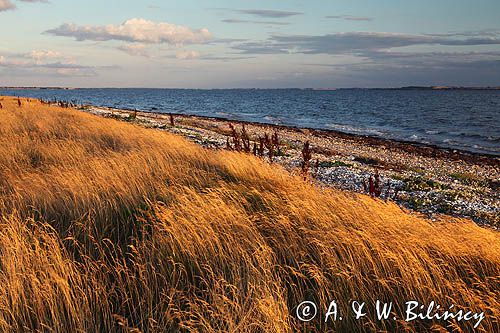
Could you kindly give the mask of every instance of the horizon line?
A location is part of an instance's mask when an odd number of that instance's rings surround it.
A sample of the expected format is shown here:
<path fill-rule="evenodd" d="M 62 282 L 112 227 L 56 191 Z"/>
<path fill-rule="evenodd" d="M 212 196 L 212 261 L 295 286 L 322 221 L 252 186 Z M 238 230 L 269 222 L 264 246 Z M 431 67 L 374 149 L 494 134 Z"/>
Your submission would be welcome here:
<path fill-rule="evenodd" d="M 281 87 L 271 88 L 249 87 L 216 88 L 197 88 L 175 87 L 94 87 L 83 87 L 61 86 L 0 86 L 0 89 L 8 90 L 12 90 L 16 89 L 21 90 L 39 89 L 42 90 L 47 89 L 72 90 L 95 89 L 146 89 L 169 90 L 311 90 L 324 91 L 364 89 L 368 90 L 383 89 L 430 89 L 435 90 L 468 89 L 485 89 L 500 90 L 500 84 L 499 85 L 477 86 L 428 85 L 414 85 L 391 87 Z"/>

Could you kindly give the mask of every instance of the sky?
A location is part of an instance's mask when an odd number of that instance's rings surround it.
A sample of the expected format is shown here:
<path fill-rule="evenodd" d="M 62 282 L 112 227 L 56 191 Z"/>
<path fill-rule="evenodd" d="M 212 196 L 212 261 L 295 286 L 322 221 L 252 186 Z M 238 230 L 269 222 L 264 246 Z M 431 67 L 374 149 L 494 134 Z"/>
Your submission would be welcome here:
<path fill-rule="evenodd" d="M 125 87 L 178 88 L 290 88 L 397 87 L 413 85 L 478 86 L 500 86 L 500 0 L 321 0 L 254 0 L 184 1 L 136 0 L 92 0 L 80 1 L 58 0 L 0 0 L 0 86 Z"/>

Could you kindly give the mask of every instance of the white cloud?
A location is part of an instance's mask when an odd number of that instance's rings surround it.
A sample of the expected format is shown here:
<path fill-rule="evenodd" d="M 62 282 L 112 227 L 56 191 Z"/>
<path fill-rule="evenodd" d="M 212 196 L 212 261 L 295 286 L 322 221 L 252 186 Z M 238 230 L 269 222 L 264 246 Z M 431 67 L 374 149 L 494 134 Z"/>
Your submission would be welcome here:
<path fill-rule="evenodd" d="M 57 59 L 62 57 L 61 53 L 56 51 L 46 50 L 34 50 L 28 54 L 36 63 L 39 63 L 45 60 L 50 59 Z"/>
<path fill-rule="evenodd" d="M 85 77 L 98 75 L 97 70 L 102 69 L 113 69 L 117 67 L 101 66 L 90 66 L 77 64 L 72 58 L 64 56 L 60 52 L 43 50 L 41 51 L 35 50 L 28 53 L 19 54 L 7 53 L 0 55 L 0 69 L 4 69 L 9 75 L 13 75 L 29 73 L 34 74 L 52 74 L 60 76 Z"/>
<path fill-rule="evenodd" d="M 83 77 L 96 76 L 97 74 L 94 69 L 90 68 L 76 68 L 65 67 L 61 68 L 57 68 L 55 69 L 56 73 L 62 76 L 81 77 Z"/>
<path fill-rule="evenodd" d="M 16 5 L 10 0 L 0 0 L 0 12 L 10 10 L 16 9 Z M 49 1 L 47 0 L 20 0 L 18 1 L 32 3 L 37 2 L 41 2 L 46 3 Z"/>
<path fill-rule="evenodd" d="M 122 45 L 116 48 L 132 56 L 139 56 L 150 57 L 149 53 L 147 51 L 147 46 L 144 44 L 137 43 L 139 44 L 130 44 Z"/>
<path fill-rule="evenodd" d="M 12 10 L 10 9 L 14 9 L 17 7 L 9 0 L 0 0 L 0 12 L 3 11 Z"/>
<path fill-rule="evenodd" d="M 196 59 L 200 57 L 200 53 L 197 51 L 187 51 L 183 50 L 176 53 L 176 57 L 177 59 L 188 60 Z"/>
<path fill-rule="evenodd" d="M 72 37 L 79 41 L 89 40 L 96 41 L 101 41 L 116 40 L 141 43 L 156 44 L 164 43 L 166 44 L 177 45 L 203 43 L 208 41 L 213 37 L 207 28 L 203 28 L 198 30 L 194 30 L 188 27 L 173 24 L 164 22 L 154 22 L 139 18 L 132 18 L 119 25 L 81 26 L 66 23 L 56 28 L 46 31 L 46 33 L 58 36 Z"/>

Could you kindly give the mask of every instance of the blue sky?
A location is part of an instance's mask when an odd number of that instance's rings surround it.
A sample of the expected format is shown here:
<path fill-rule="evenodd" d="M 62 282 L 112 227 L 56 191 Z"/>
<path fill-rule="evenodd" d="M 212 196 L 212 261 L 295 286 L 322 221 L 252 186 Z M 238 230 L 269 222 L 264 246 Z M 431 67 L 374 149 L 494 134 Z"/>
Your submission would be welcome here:
<path fill-rule="evenodd" d="M 473 86 L 500 85 L 500 0 L 443 0 L 397 1 L 393 0 L 263 1 L 136 1 L 0 0 L 0 85 L 31 86 L 228 88 L 239 87 L 273 88 L 282 87 L 389 87 L 411 85 L 462 85 Z"/>

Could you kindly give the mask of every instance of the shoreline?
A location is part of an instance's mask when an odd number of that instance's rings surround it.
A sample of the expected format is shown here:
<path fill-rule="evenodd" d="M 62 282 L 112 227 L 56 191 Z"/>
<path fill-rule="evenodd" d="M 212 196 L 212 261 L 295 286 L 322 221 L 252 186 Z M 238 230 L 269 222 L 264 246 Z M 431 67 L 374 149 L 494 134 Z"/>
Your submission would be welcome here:
<path fill-rule="evenodd" d="M 336 129 L 309 127 L 305 126 L 276 124 L 256 121 L 232 119 L 222 116 L 205 116 L 171 112 L 159 112 L 153 108 L 150 110 L 141 110 L 125 108 L 121 108 L 105 105 L 82 104 L 83 107 L 95 107 L 118 111 L 135 112 L 152 115 L 172 115 L 178 117 L 186 117 L 210 119 L 216 121 L 223 121 L 228 123 L 247 124 L 262 126 L 267 126 L 278 129 L 294 130 L 300 132 L 305 130 L 311 132 L 315 135 L 322 135 L 333 136 L 361 141 L 367 144 L 376 145 L 392 145 L 409 152 L 416 152 L 425 156 L 445 158 L 450 158 L 455 160 L 478 161 L 492 165 L 496 165 L 500 166 L 500 153 L 470 150 L 466 148 L 443 145 L 436 143 L 429 143 L 414 141 L 406 139 L 392 138 L 368 134 L 347 132 Z M 390 88 L 339 88 L 334 90 L 358 90 L 362 89 L 373 90 L 431 90 L 436 91 L 459 90 L 500 90 L 500 87 L 446 87 L 449 89 L 436 89 L 432 86 L 426 87 L 413 87 Z M 75 90 L 82 89 L 95 89 L 93 88 L 52 88 L 38 87 L 37 89 Z M 99 88 L 102 89 L 138 89 L 136 88 Z M 315 90 L 308 88 L 291 88 L 289 89 L 308 90 Z M 166 88 L 174 90 L 183 90 L 175 88 Z M 18 97 L 16 94 L 10 97 Z M 154 88 L 160 90 L 165 88 Z M 238 90 L 237 88 L 227 90 Z M 27 86 L 27 90 L 32 89 Z M 39 99 L 34 96 L 33 99 Z M 17 87 L 21 90 L 22 87 Z"/>
<path fill-rule="evenodd" d="M 170 114 L 151 111 L 138 111 L 106 107 L 86 106 L 80 110 L 98 115 L 136 123 L 143 126 L 155 128 L 183 136 L 189 140 L 211 149 L 226 149 L 226 142 L 231 136 L 230 123 L 239 132 L 244 124 L 252 143 L 265 133 L 269 134 L 278 133 L 284 152 L 281 156 L 276 156 L 274 161 L 293 173 L 299 173 L 302 157 L 301 153 L 304 142 L 311 141 L 312 155 L 310 174 L 311 178 L 320 185 L 361 193 L 367 193 L 366 182 L 376 174 L 381 174 L 381 198 L 395 201 L 402 207 L 432 217 L 441 214 L 470 218 L 479 224 L 495 227 L 500 226 L 500 195 L 496 194 L 500 186 L 500 158 L 486 154 L 475 153 L 422 144 L 348 133 L 332 130 L 324 130 L 233 120 L 220 117 L 207 117 L 194 115 L 172 114 L 175 123 L 172 127 L 169 120 Z"/>
<path fill-rule="evenodd" d="M 469 151 L 464 149 L 456 148 L 442 147 L 434 144 L 398 139 L 385 138 L 372 135 L 351 133 L 332 129 L 321 129 L 310 127 L 302 127 L 290 125 L 283 125 L 244 120 L 234 120 L 224 117 L 190 115 L 179 113 L 166 113 L 150 111 L 138 111 L 146 114 L 159 115 L 173 115 L 174 117 L 197 118 L 224 122 L 230 124 L 235 124 L 239 125 L 246 124 L 264 127 L 269 127 L 274 129 L 294 131 L 302 133 L 306 131 L 315 136 L 332 136 L 345 139 L 358 140 L 363 143 L 377 146 L 384 145 L 390 145 L 410 152 L 414 152 L 431 157 L 450 158 L 457 160 L 472 161 L 479 161 L 483 163 L 500 166 L 500 155 Z M 112 107 L 104 107 L 112 110 L 121 111 L 135 112 L 135 110 L 114 108 Z"/>
<path fill-rule="evenodd" d="M 363 143 L 378 146 L 388 145 L 411 152 L 418 153 L 429 157 L 450 158 L 456 160 L 472 161 L 490 164 L 500 166 L 500 155 L 470 151 L 458 148 L 445 147 L 429 143 L 423 143 L 409 140 L 385 138 L 372 135 L 351 133 L 332 129 L 321 129 L 309 127 L 302 127 L 291 125 L 284 125 L 242 120 L 233 120 L 227 117 L 207 116 L 192 115 L 179 113 L 166 113 L 150 111 L 137 110 L 138 114 L 142 113 L 149 115 L 162 115 L 198 119 L 204 119 L 240 125 L 246 124 L 264 127 L 269 127 L 274 129 L 294 131 L 302 133 L 307 130 L 311 135 L 320 136 L 332 136 L 344 139 L 357 140 Z M 117 111 L 124 111 L 132 113 L 136 111 L 131 109 L 123 108 L 117 108 L 106 106 L 92 106 L 91 107 L 104 108 Z"/>

